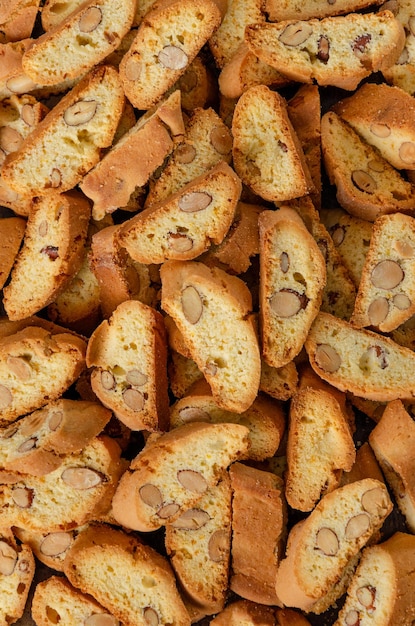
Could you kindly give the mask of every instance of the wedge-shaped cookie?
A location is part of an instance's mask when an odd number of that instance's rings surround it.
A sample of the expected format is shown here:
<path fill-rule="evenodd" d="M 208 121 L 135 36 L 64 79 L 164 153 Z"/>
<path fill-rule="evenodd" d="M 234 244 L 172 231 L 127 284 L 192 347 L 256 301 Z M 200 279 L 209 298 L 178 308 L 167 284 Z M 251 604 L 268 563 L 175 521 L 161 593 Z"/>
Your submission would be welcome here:
<path fill-rule="evenodd" d="M 283 550 L 287 517 L 287 509 L 284 493 L 284 484 L 281 478 L 272 473 L 236 462 L 230 468 L 232 492 L 232 539 L 230 589 L 243 598 L 266 605 L 279 606 L 280 602 L 275 591 L 275 579 L 278 566 Z"/>
<path fill-rule="evenodd" d="M 91 210 L 90 205 L 86 198 L 75 190 L 64 194 L 55 193 L 33 201 L 32 209 L 28 218 L 22 246 L 17 256 L 11 272 L 10 280 L 3 292 L 3 304 L 8 317 L 12 320 L 24 319 L 35 314 L 51 303 L 54 299 L 68 284 L 80 268 L 82 261 L 82 253 L 86 240 Z"/>
<path fill-rule="evenodd" d="M 212 390 L 213 397 L 221 408 L 240 413 L 248 409 L 254 401 L 258 391 L 261 367 L 258 340 L 252 317 L 252 297 L 245 283 L 237 277 L 228 274 L 218 268 L 209 268 L 202 263 L 195 261 L 167 261 L 161 266 L 160 273 L 162 284 L 161 305 L 165 312 L 173 318 L 189 350 L 191 356 L 205 376 Z"/>
<path fill-rule="evenodd" d="M 238 423 L 248 427 L 250 431 L 249 436 L 250 443 L 247 458 L 256 461 L 262 461 L 272 456 L 277 452 L 285 431 L 285 417 L 281 403 L 268 397 L 264 394 L 259 394 L 249 409 L 241 414 L 231 412 L 220 408 L 214 400 L 208 383 L 203 379 L 194 383 L 186 394 L 170 407 L 170 429 L 177 427 L 186 423 L 198 421 L 217 423 L 223 422 Z"/>
<path fill-rule="evenodd" d="M 387 404 L 381 418 L 369 436 L 369 442 L 372 449 L 390 487 L 395 496 L 398 507 L 405 517 L 407 525 L 411 532 L 415 532 L 415 495 L 413 449 L 415 442 L 415 424 L 413 419 L 406 409 L 401 400 L 396 400 Z"/>
<path fill-rule="evenodd" d="M 121 61 L 119 68 L 126 96 L 137 109 L 146 110 L 158 102 L 166 91 L 176 82 L 209 39 L 214 31 L 220 25 L 221 14 L 213 0 L 162 0 L 154 9 L 149 11 L 139 26 L 138 31 L 128 51 Z"/>
<path fill-rule="evenodd" d="M 0 562 L 1 566 L 0 579 L 0 623 L 5 626 L 15 623 L 23 615 L 30 588 L 35 574 L 35 560 L 32 551 L 28 545 L 19 545 L 12 533 L 7 527 L 3 527 L 0 533 Z"/>
<path fill-rule="evenodd" d="M 378 216 L 399 211 L 404 212 L 413 211 L 415 204 L 415 186 L 408 181 L 380 155 L 378 151 L 365 142 L 356 132 L 333 111 L 329 111 L 323 116 L 321 126 L 321 135 L 324 164 L 331 183 L 336 186 L 336 194 L 339 204 L 352 215 L 373 222 Z"/>
<path fill-rule="evenodd" d="M 65 573 L 72 585 L 83 592 L 92 596 L 126 626 L 145 626 L 149 624 L 174 624 L 178 626 L 190 626 L 190 618 L 184 606 L 177 588 L 175 578 L 168 560 L 137 537 L 109 527 L 96 525 L 89 528 L 78 536 L 65 559 Z"/>
<path fill-rule="evenodd" d="M 165 158 L 169 155 L 177 141 L 183 137 L 184 131 L 182 112 L 180 104 L 180 91 L 175 91 L 159 105 L 153 108 L 139 118 L 135 125 L 123 135 L 84 178 L 79 187 L 93 202 L 92 214 L 95 220 L 101 220 L 106 213 L 111 213 L 116 209 L 125 207 L 136 187 L 140 187 L 146 184 L 151 174 L 162 165 Z"/>
<path fill-rule="evenodd" d="M 74 400 L 61 398 L 22 418 L 11 425 L 0 430 L 0 465 L 6 469 L 37 476 L 43 475 L 57 468 L 64 461 L 64 456 L 70 453 L 78 452 L 89 443 L 91 439 L 99 434 L 110 420 L 111 412 L 97 402 Z"/>
<path fill-rule="evenodd" d="M 325 390 L 306 387 L 295 394 L 290 402 L 287 447 L 286 498 L 291 507 L 303 511 L 311 511 L 322 496 L 334 490 L 339 486 L 343 471 L 350 471 L 355 459 L 355 447 L 350 430 L 342 410 L 334 395 Z"/>
<path fill-rule="evenodd" d="M 365 548 L 356 571 L 348 588 L 345 602 L 333 626 L 346 626 L 357 622 L 362 626 L 372 624 L 375 616 L 377 626 L 387 626 L 391 624 L 409 625 L 413 623 L 415 612 L 413 604 L 413 590 L 415 582 L 414 568 L 415 560 L 415 537 L 411 534 L 398 531 L 382 543 Z"/>
<path fill-rule="evenodd" d="M 133 430 L 164 430 L 168 422 L 167 345 L 163 318 L 159 312 L 137 300 L 129 300 L 119 304 L 108 320 L 104 320 L 95 330 L 89 339 L 86 360 L 87 366 L 92 368 L 91 379 L 92 389 L 104 405 L 110 408 L 120 420 Z"/>
<path fill-rule="evenodd" d="M 22 62 L 24 71 L 34 82 L 45 85 L 58 83 L 66 79 L 73 79 L 85 74 L 95 65 L 100 63 L 112 52 L 117 48 L 121 40 L 131 27 L 134 18 L 135 6 L 134 0 L 89 0 L 84 3 L 60 23 L 35 40 L 29 50 L 24 54 Z"/>
<path fill-rule="evenodd" d="M 317 0 L 265 0 L 264 9 L 268 16 L 269 21 L 274 22 L 299 19 L 303 20 L 307 20 L 311 18 L 322 18 L 334 15 L 352 13 L 376 4 L 381 4 L 383 0 L 339 0 L 324 2 Z"/>
<path fill-rule="evenodd" d="M 148 440 L 145 446 L 132 461 L 129 468 L 121 478 L 112 502 L 114 518 L 125 527 L 145 532 L 155 530 L 167 524 L 172 523 L 186 511 L 194 507 L 209 488 L 217 484 L 230 464 L 246 454 L 249 444 L 247 427 L 238 424 L 222 423 L 217 424 L 196 422 L 187 424 Z"/>
<path fill-rule="evenodd" d="M 147 264 L 159 264 L 169 259 L 182 260 L 192 260 L 209 249 L 211 243 L 220 244 L 226 235 L 233 221 L 242 189 L 242 183 L 231 167 L 222 161 L 206 173 L 198 177 L 165 200 L 150 206 L 125 222 L 119 230 L 119 242 L 134 260 Z"/>
<path fill-rule="evenodd" d="M 284 207 L 278 210 L 262 212 L 259 217 L 260 239 L 260 327 L 263 359 L 272 367 L 282 367 L 298 355 L 301 350 L 310 327 L 320 308 L 326 280 L 326 267 L 324 259 L 316 242 L 294 209 Z"/>
<path fill-rule="evenodd" d="M 351 559 L 365 546 L 375 531 L 380 529 L 393 507 L 387 490 L 384 484 L 376 480 L 367 478 L 336 489 L 323 497 L 306 519 L 298 523 L 291 529 L 288 539 L 286 558 L 281 561 L 276 578 L 276 593 L 285 606 L 299 608 L 307 612 L 338 582 Z"/>
<path fill-rule="evenodd" d="M 92 70 L 58 102 L 23 142 L 18 150 L 8 156 L 2 170 L 2 175 L 6 184 L 19 193 L 30 196 L 38 196 L 56 190 L 63 192 L 75 187 L 86 173 L 99 161 L 102 149 L 108 147 L 111 143 L 122 113 L 125 98 L 118 73 L 114 67 L 101 65 Z"/>
<path fill-rule="evenodd" d="M 257 85 L 244 92 L 235 105 L 232 123 L 233 145 L 233 162 L 235 170 L 245 184 L 256 194 L 269 201 L 283 201 L 305 195 L 313 189 L 313 185 L 300 142 L 289 119 L 285 98 L 264 85 Z"/>
<path fill-rule="evenodd" d="M 50 576 L 36 585 L 31 606 L 31 614 L 36 624 L 47 624 L 56 619 L 61 626 L 72 626 L 75 614 L 79 624 L 90 624 L 99 623 L 115 626 L 120 622 L 89 595 L 83 593 L 71 585 L 65 576 Z"/>
<path fill-rule="evenodd" d="M 379 217 L 374 223 L 369 249 L 367 253 L 358 290 L 353 313 L 350 319 L 351 324 L 358 328 L 371 326 L 382 332 L 391 332 L 415 314 L 415 284 L 414 280 L 415 262 L 415 220 L 412 216 L 396 213 Z"/>
<path fill-rule="evenodd" d="M 319 376 L 342 391 L 348 391 L 369 400 L 386 401 L 397 399 L 413 399 L 415 395 L 415 384 L 412 371 L 415 364 L 415 356 L 413 351 L 396 343 L 388 337 L 366 329 L 356 329 L 349 323 L 326 313 L 320 312 L 316 318 L 304 343 L 311 365 Z"/>
<path fill-rule="evenodd" d="M 22 528 L 38 532 L 49 532 L 70 529 L 81 525 L 89 521 L 99 519 L 108 512 L 114 491 L 125 465 L 120 459 L 121 450 L 117 443 L 106 436 L 101 435 L 92 440 L 81 452 L 70 454 L 57 469 L 41 477 L 22 475 L 12 483 L 0 485 L 0 522 L 3 527 L 18 526 Z"/>
<path fill-rule="evenodd" d="M 344 120 L 369 144 L 375 147 L 383 157 L 393 166 L 398 169 L 415 170 L 415 108 L 413 102 L 413 97 L 398 87 L 385 84 L 365 83 L 353 95 L 343 99 L 333 106 L 333 110 Z"/>
<path fill-rule="evenodd" d="M 250 49 L 263 61 L 274 67 L 292 80 L 304 83 L 316 82 L 320 85 L 330 85 L 349 90 L 354 90 L 362 80 L 373 72 L 385 69 L 397 61 L 404 46 L 405 34 L 402 24 L 396 19 L 391 11 L 384 10 L 377 13 L 353 13 L 343 16 L 304 20 L 289 20 L 272 23 L 261 23 L 248 25 L 245 32 L 245 39 Z"/>
<path fill-rule="evenodd" d="M 213 108 L 209 107 L 205 109 L 199 108 L 193 110 L 186 124 L 184 140 L 173 150 L 168 161 L 161 171 L 159 176 L 151 178 L 149 184 L 149 191 L 145 200 L 146 207 L 165 199 L 199 176 L 205 173 L 221 161 L 230 163 L 232 156 L 232 137 L 229 129 Z"/>
<path fill-rule="evenodd" d="M 222 480 L 216 485 L 207 490 L 194 507 L 187 510 L 174 522 L 165 526 L 165 547 L 174 571 L 186 598 L 204 610 L 205 615 L 212 615 L 223 609 L 228 592 L 232 526 L 231 521 L 231 490 L 229 476 L 225 473 Z"/>
<path fill-rule="evenodd" d="M 58 399 L 74 382 L 85 367 L 86 343 L 82 338 L 68 332 L 53 334 L 45 329 L 33 326 L 27 326 L 21 330 L 0 339 L 0 396 L 1 424 L 6 424 L 25 414 L 42 407 L 50 401 Z"/>

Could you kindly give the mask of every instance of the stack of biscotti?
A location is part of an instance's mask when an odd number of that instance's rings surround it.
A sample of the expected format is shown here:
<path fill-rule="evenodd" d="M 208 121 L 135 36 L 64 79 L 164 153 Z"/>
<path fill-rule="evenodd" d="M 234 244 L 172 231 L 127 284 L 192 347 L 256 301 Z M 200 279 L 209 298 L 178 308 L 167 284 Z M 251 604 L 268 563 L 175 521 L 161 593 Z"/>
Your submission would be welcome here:
<path fill-rule="evenodd" d="M 408 534 L 414 524 L 411 434 L 414 411 L 414 275 L 415 148 L 413 91 L 410 86 L 414 10 L 410 1 L 318 0 L 67 0 L 0 0 L 0 526 L 7 531 L 0 538 L 0 624 L 11 625 L 152 626 L 224 624 L 264 625 L 362 623 L 390 610 L 388 620 L 413 626 L 413 601 L 404 582 L 412 566 L 410 541 L 386 543 L 395 530 Z M 385 581 L 375 576 L 377 562 L 387 569 Z M 33 602 L 25 594 L 33 573 Z M 371 589 L 392 586 L 387 597 Z M 28 555 L 36 557 L 34 573 Z"/>

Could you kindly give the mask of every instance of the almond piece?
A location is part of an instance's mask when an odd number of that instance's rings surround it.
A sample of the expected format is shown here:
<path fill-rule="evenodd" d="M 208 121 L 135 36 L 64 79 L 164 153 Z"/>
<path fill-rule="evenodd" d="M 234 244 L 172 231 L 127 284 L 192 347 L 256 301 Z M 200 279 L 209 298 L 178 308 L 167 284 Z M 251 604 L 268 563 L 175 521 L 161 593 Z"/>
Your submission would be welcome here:
<path fill-rule="evenodd" d="M 228 547 L 228 534 L 226 530 L 220 529 L 214 532 L 211 536 L 208 543 L 208 552 L 210 560 L 214 562 L 219 562 L 223 560 L 226 556 L 226 552 Z"/>
<path fill-rule="evenodd" d="M 40 545 L 40 552 L 46 556 L 53 557 L 57 556 L 64 553 L 70 546 L 72 541 L 72 537 L 70 533 L 61 531 L 63 532 L 52 532 L 45 536 Z"/>
<path fill-rule="evenodd" d="M 123 399 L 125 403 L 128 407 L 134 411 L 141 411 L 144 406 L 144 396 L 138 389 L 128 388 L 122 393 Z"/>
<path fill-rule="evenodd" d="M 332 529 L 326 527 L 322 527 L 318 532 L 316 538 L 316 545 L 319 550 L 324 554 L 328 556 L 335 556 L 339 549 L 339 542 L 338 538 L 336 534 Z"/>
<path fill-rule="evenodd" d="M 210 519 L 209 513 L 201 509 L 193 508 L 185 511 L 173 522 L 172 521 L 171 526 L 178 529 L 189 530 L 197 530 L 203 527 Z"/>
<path fill-rule="evenodd" d="M 98 27 L 102 20 L 102 12 L 100 8 L 95 6 L 91 6 L 83 13 L 79 20 L 78 24 L 80 32 L 87 33 L 92 32 Z"/>
<path fill-rule="evenodd" d="M 361 513 L 350 518 L 346 525 L 345 531 L 345 535 L 348 540 L 353 540 L 358 538 L 365 534 L 369 530 L 370 526 L 370 519 L 369 515 L 365 513 Z"/>
<path fill-rule="evenodd" d="M 6 576 L 13 574 L 17 562 L 18 556 L 16 550 L 3 540 L 0 540 L 0 574 Z"/>
<path fill-rule="evenodd" d="M 78 490 L 86 490 L 97 486 L 102 483 L 102 476 L 96 471 L 87 467 L 72 467 L 64 470 L 61 475 L 63 482 L 67 485 Z"/>
<path fill-rule="evenodd" d="M 159 508 L 162 504 L 163 500 L 162 495 L 159 489 L 154 485 L 148 483 L 139 488 L 139 494 L 143 502 L 147 505 L 153 508 Z"/>
<path fill-rule="evenodd" d="M 177 473 L 177 479 L 184 488 L 192 492 L 199 493 L 201 494 L 205 492 L 208 486 L 206 480 L 202 474 L 194 470 L 179 470 Z"/>
<path fill-rule="evenodd" d="M 183 50 L 176 46 L 172 45 L 168 45 L 161 50 L 158 55 L 158 59 L 159 63 L 168 69 L 175 70 L 179 70 L 183 69 L 187 66 L 188 62 L 188 56 Z"/>
<path fill-rule="evenodd" d="M 395 288 L 401 283 L 404 278 L 404 273 L 399 264 L 395 261 L 387 259 L 388 260 L 380 261 L 373 269 L 371 275 L 371 281 L 374 286 L 378 288 L 387 290 Z"/>
<path fill-rule="evenodd" d="M 300 21 L 288 25 L 282 32 L 279 36 L 279 41 L 285 45 L 293 47 L 300 45 L 306 41 L 310 36 L 312 34 L 313 30 L 311 25 L 304 21 Z"/>
<path fill-rule="evenodd" d="M 203 310 L 203 304 L 202 299 L 199 293 L 196 288 L 191 285 L 189 285 L 182 290 L 181 299 L 181 303 L 183 311 L 184 316 L 190 324 L 196 324 L 200 320 Z"/>
<path fill-rule="evenodd" d="M 94 116 L 96 112 L 97 106 L 97 102 L 94 100 L 79 100 L 79 101 L 70 106 L 64 113 L 64 120 L 68 126 L 77 126 L 88 123 Z"/>
<path fill-rule="evenodd" d="M 340 356 L 334 348 L 328 344 L 319 344 L 316 348 L 315 355 L 315 359 L 318 366 L 323 370 L 330 373 L 337 371 L 341 365 L 341 360 Z"/>
<path fill-rule="evenodd" d="M 188 213 L 198 212 L 204 210 L 211 204 L 212 200 L 212 196 L 205 192 L 188 192 L 181 196 L 178 202 L 178 206 L 181 211 Z"/>

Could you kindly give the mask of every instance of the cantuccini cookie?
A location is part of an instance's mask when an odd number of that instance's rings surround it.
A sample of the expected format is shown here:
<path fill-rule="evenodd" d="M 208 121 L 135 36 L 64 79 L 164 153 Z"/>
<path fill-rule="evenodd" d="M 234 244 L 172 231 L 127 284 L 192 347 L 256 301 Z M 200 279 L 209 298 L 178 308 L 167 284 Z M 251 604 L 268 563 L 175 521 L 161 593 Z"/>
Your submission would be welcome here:
<path fill-rule="evenodd" d="M 24 218 L 16 216 L 12 216 L 0 219 L 0 238 L 2 242 L 2 247 L 0 253 L 0 288 L 2 288 L 8 279 L 23 239 L 26 227 L 26 222 Z"/>
<path fill-rule="evenodd" d="M 0 625 L 7 626 L 14 623 L 22 617 L 29 594 L 30 589 L 35 573 L 35 560 L 31 549 L 28 545 L 17 542 L 11 530 L 7 526 L 2 528 L 0 535 Z"/>
<path fill-rule="evenodd" d="M 306 20 L 312 18 L 322 18 L 330 16 L 357 12 L 377 4 L 381 4 L 383 0 L 333 0 L 328 0 L 324 2 L 317 0 L 265 0 L 264 9 L 270 22 L 299 19 Z"/>

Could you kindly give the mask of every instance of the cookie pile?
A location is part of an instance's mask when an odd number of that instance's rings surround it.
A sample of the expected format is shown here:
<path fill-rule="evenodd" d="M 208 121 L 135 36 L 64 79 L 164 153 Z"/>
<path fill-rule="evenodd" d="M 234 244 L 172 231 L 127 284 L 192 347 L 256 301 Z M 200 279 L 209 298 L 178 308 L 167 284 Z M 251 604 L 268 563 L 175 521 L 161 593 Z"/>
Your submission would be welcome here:
<path fill-rule="evenodd" d="M 415 219 L 415 7 L 411 0 L 227 0 L 0 0 L 0 478 L 0 624 L 51 626 L 262 625 L 411 626 L 415 619 L 414 409 Z"/>

